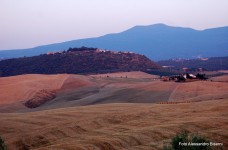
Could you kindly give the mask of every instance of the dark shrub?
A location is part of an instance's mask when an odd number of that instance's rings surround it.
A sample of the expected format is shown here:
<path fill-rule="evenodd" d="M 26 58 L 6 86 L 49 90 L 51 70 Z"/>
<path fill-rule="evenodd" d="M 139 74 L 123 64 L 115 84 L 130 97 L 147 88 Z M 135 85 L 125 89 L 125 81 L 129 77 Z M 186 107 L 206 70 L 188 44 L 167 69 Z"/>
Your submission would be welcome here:
<path fill-rule="evenodd" d="M 205 138 L 198 135 L 196 135 L 188 136 L 188 135 L 187 131 L 181 131 L 183 132 L 179 135 L 175 135 L 177 136 L 173 137 L 171 142 L 170 145 L 166 145 L 164 146 L 164 150 L 209 150 L 213 149 L 209 146 L 210 141 L 205 139 Z M 199 146 L 191 145 L 187 145 L 190 143 L 208 143 L 208 145 L 204 144 L 206 145 L 197 145 Z M 181 143 L 186 143 L 185 145 L 179 144 Z"/>
<path fill-rule="evenodd" d="M 0 137 L 0 150 L 7 150 L 7 148 L 6 144 L 5 144 L 3 139 Z"/>

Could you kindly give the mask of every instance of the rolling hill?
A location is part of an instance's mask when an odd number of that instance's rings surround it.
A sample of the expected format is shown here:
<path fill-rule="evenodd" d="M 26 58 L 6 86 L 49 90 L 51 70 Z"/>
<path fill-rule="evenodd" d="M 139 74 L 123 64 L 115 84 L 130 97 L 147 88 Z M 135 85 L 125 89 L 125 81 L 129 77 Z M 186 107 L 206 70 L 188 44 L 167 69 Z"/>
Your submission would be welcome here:
<path fill-rule="evenodd" d="M 177 27 L 173 27 L 162 24 L 154 24 L 156 25 L 142 26 L 136 26 L 120 33 L 110 34 L 95 38 L 82 39 L 69 41 L 61 43 L 39 46 L 34 48 L 15 50 L 8 50 L 0 51 L 0 58 L 11 58 L 28 56 L 32 56 L 53 51 L 66 50 L 70 47 L 79 47 L 83 46 L 92 47 L 97 47 L 101 49 L 107 49 L 121 51 L 129 50 L 133 52 L 145 55 L 153 60 L 162 60 L 176 58 L 195 58 L 198 56 L 208 57 L 227 56 L 228 52 L 228 27 L 222 27 L 203 30 L 196 30 L 189 28 Z"/>
<path fill-rule="evenodd" d="M 201 135 L 213 142 L 223 143 L 223 146 L 211 147 L 217 149 L 227 149 L 228 145 L 227 137 L 228 125 L 227 115 L 228 97 L 227 91 L 228 89 L 227 76 L 213 77 L 214 82 L 208 81 L 198 81 L 185 83 L 169 82 L 160 81 L 157 76 L 151 75 L 141 72 L 121 72 L 114 73 L 91 75 L 72 75 L 68 74 L 56 75 L 22 75 L 10 77 L 0 77 L 0 134 L 10 150 L 33 149 L 37 150 L 56 149 L 77 149 L 100 150 L 106 149 L 113 150 L 117 149 L 156 150 L 163 149 L 164 145 L 168 144 L 175 135 L 183 130 L 185 130 L 191 134 Z M 55 90 L 56 94 L 55 98 L 47 102 L 36 108 L 27 108 L 24 103 L 29 100 L 37 100 L 43 96 L 41 92 L 45 90 Z"/>
<path fill-rule="evenodd" d="M 141 72 L 133 72 L 123 72 L 92 75 L 74 75 L 70 74 L 48 75 L 40 75 L 36 74 L 5 77 L 0 78 L 0 112 L 13 112 L 46 110 L 76 106 L 94 105 L 112 103 L 149 103 L 172 102 L 194 102 L 218 99 L 228 99 L 227 89 L 228 90 L 227 76 L 215 77 L 211 80 L 215 82 L 207 81 L 198 81 L 186 83 L 168 82 L 160 81 L 159 76 L 152 75 Z"/>

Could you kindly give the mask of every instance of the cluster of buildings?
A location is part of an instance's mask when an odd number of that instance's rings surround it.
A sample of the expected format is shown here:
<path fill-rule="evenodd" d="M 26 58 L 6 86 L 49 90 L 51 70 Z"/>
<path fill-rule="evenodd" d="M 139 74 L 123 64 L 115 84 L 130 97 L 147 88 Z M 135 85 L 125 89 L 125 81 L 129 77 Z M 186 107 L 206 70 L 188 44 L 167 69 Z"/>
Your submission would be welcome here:
<path fill-rule="evenodd" d="M 208 78 L 204 75 L 206 74 L 199 74 L 199 73 L 195 75 L 187 73 L 183 74 L 170 76 L 164 76 L 161 78 L 163 82 L 164 81 L 168 81 L 183 82 L 187 82 L 201 80 L 205 80 Z"/>

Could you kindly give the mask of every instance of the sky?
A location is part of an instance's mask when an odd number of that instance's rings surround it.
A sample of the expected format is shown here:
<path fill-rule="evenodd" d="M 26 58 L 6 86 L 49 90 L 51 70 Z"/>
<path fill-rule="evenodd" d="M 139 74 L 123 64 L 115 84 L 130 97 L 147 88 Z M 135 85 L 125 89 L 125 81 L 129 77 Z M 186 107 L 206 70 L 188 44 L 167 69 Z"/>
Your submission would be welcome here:
<path fill-rule="evenodd" d="M 118 33 L 137 25 L 150 25 L 158 23 L 163 23 L 172 26 L 190 27 L 199 30 L 224 26 L 228 26 L 228 0 L 0 0 L 0 50 L 14 49 L 31 48 L 37 46 L 85 38 L 96 37 L 111 33 Z"/>

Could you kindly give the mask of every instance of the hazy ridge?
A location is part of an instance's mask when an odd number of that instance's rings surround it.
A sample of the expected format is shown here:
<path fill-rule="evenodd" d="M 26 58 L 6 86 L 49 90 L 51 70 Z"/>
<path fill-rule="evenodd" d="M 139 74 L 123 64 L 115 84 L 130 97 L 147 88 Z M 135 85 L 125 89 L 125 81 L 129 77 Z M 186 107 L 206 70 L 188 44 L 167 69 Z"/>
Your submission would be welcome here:
<path fill-rule="evenodd" d="M 112 34 L 108 34 L 100 37 L 75 40 L 59 43 L 35 47 L 35 48 L 24 49 L 16 50 L 10 50 L 0 51 L 0 56 L 4 58 L 10 58 L 28 56 L 32 56 L 53 51 L 65 50 L 71 47 L 79 47 L 83 46 L 92 47 L 96 47 L 102 49 L 107 49 L 121 51 L 130 51 L 145 55 L 153 60 L 161 60 L 175 58 L 195 58 L 198 56 L 208 57 L 227 56 L 228 50 L 228 27 L 223 27 L 215 28 L 204 30 L 195 30 L 190 28 L 174 27 L 169 26 L 162 24 L 154 24 L 156 25 L 142 26 L 136 26 L 130 29 L 123 32 Z"/>

